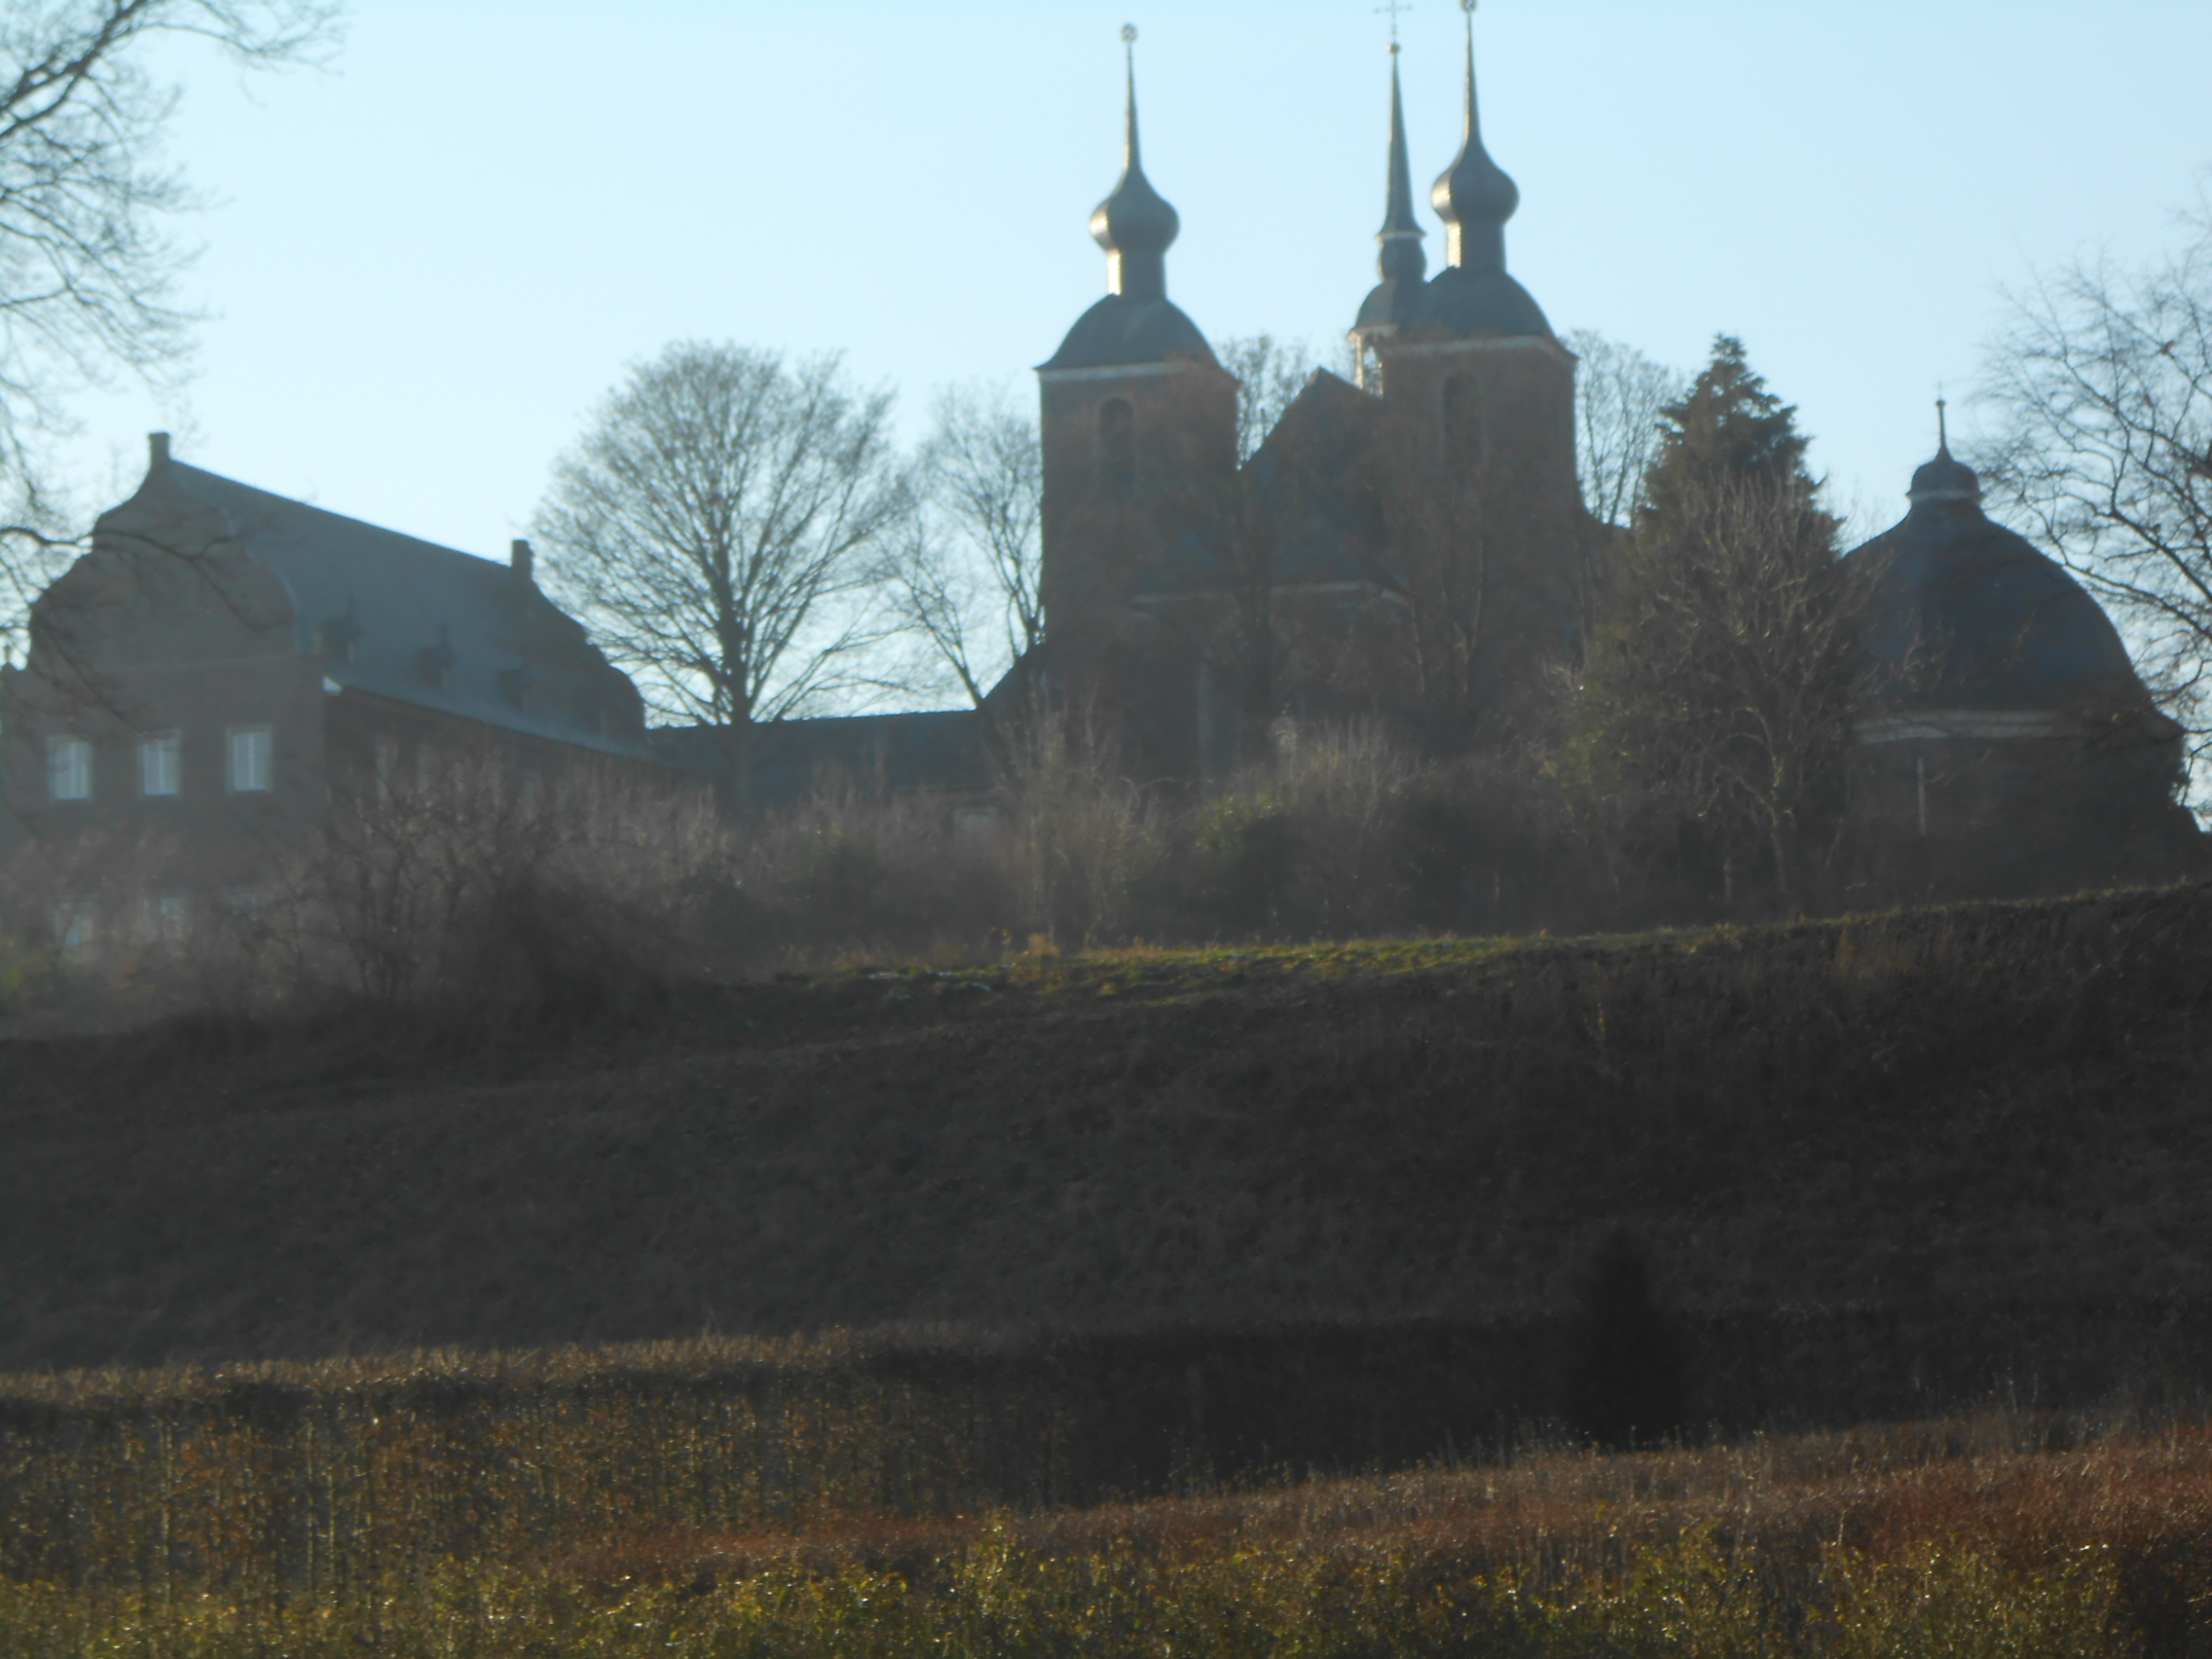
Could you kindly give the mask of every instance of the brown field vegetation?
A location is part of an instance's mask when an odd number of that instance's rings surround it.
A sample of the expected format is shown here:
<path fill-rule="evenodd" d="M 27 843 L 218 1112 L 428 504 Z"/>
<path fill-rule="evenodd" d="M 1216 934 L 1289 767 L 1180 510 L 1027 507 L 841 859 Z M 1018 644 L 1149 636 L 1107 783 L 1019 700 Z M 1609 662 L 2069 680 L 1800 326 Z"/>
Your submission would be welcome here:
<path fill-rule="evenodd" d="M 1625 1456 L 1530 1448 L 1488 1465 L 1436 1465 L 1386 1478 L 1291 1484 L 1079 1510 L 1020 1509 L 933 1515 L 834 1505 L 803 1520 L 710 1528 L 662 1517 L 607 1515 L 595 1530 L 480 1537 L 456 1553 L 369 1557 L 354 1539 L 270 1573 L 243 1531 L 228 1553 L 153 1555 L 104 1522 L 133 1495 L 87 1490 L 78 1499 L 87 1550 L 72 1572 L 15 1560 L 0 1593 L 0 1639 L 12 1653 L 434 1654 L 618 1653 L 898 1654 L 1498 1655 L 2138 1655 L 2150 1659 L 2212 1652 L 2212 1437 L 2194 1421 L 2151 1428 L 2072 1417 L 1997 1414 L 1946 1421 Z M 510 1462 L 500 1480 L 517 1489 L 549 1478 L 541 1468 Z"/>

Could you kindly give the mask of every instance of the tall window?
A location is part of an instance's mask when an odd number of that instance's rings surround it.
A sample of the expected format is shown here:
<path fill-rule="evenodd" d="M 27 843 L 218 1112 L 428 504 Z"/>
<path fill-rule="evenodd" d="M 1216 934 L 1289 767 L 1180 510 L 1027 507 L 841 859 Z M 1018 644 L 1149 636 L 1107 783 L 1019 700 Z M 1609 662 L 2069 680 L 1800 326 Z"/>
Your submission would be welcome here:
<path fill-rule="evenodd" d="M 1134 490 L 1136 474 L 1132 405 L 1124 398 L 1111 398 L 1100 404 L 1099 415 L 1100 465 L 1102 482 L 1108 494 L 1126 495 Z"/>
<path fill-rule="evenodd" d="M 58 802 L 90 801 L 93 794 L 93 751 L 89 741 L 71 736 L 58 736 L 48 739 L 48 779 L 50 798 Z"/>
<path fill-rule="evenodd" d="M 230 727 L 227 733 L 227 773 L 229 790 L 234 793 L 265 793 L 272 788 L 273 735 L 268 726 Z"/>
<path fill-rule="evenodd" d="M 182 734 L 172 731 L 141 737 L 138 746 L 139 779 L 142 795 L 149 798 L 173 797 L 181 793 Z"/>
<path fill-rule="evenodd" d="M 1483 461 L 1483 416 L 1480 385 L 1471 375 L 1456 374 L 1447 379 L 1443 391 L 1443 420 L 1447 465 L 1471 469 Z"/>

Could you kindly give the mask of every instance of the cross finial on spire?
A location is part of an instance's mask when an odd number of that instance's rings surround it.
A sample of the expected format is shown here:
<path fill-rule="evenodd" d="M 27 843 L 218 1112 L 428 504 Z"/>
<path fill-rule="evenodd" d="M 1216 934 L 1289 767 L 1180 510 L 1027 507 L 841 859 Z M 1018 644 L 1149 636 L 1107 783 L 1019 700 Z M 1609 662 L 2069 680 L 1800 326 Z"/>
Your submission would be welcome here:
<path fill-rule="evenodd" d="M 1395 56 L 1400 53 L 1399 32 L 1399 17 L 1416 9 L 1411 5 L 1399 0 L 1390 0 L 1387 4 L 1375 8 L 1376 15 L 1388 16 L 1390 34 L 1389 52 Z"/>

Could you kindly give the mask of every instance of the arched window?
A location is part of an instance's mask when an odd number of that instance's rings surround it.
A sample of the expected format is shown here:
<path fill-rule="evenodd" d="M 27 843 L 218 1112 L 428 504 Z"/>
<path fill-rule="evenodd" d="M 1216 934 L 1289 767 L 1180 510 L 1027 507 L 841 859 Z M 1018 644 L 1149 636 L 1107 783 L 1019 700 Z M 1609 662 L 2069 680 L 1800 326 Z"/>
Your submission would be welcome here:
<path fill-rule="evenodd" d="M 1446 463 L 1456 469 L 1468 469 L 1479 465 L 1483 459 L 1483 419 L 1481 387 L 1472 375 L 1461 373 L 1449 377 L 1443 388 L 1443 426 Z"/>
<path fill-rule="evenodd" d="M 1104 488 L 1110 495 L 1126 495 L 1134 490 L 1136 471 L 1132 407 L 1127 400 L 1116 397 L 1105 400 L 1099 410 L 1100 473 Z"/>

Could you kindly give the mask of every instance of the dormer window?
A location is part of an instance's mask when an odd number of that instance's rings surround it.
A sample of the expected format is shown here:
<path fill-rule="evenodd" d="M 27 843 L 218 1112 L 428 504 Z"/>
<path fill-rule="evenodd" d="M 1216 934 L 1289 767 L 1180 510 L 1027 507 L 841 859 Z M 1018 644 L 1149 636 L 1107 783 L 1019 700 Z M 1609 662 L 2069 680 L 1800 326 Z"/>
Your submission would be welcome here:
<path fill-rule="evenodd" d="M 498 677 L 500 687 L 509 704 L 519 712 L 528 713 L 533 711 L 537 675 L 529 665 L 520 665 L 502 671 Z"/>
<path fill-rule="evenodd" d="M 441 628 L 437 645 L 425 647 L 417 653 L 417 673 L 424 682 L 438 690 L 450 690 L 456 658 L 445 629 Z"/>
<path fill-rule="evenodd" d="M 355 662 L 361 630 L 350 604 L 345 616 L 324 621 L 319 630 L 322 653 L 328 663 L 349 665 Z"/>

